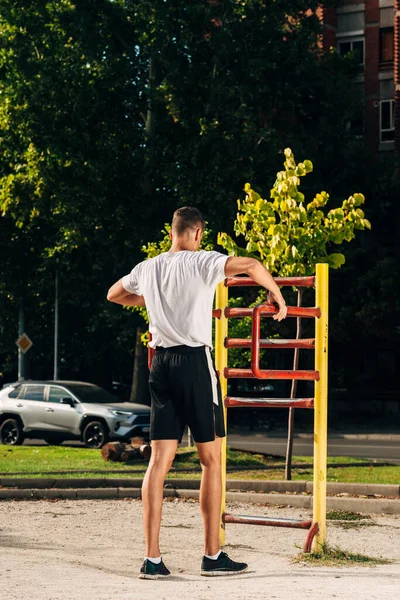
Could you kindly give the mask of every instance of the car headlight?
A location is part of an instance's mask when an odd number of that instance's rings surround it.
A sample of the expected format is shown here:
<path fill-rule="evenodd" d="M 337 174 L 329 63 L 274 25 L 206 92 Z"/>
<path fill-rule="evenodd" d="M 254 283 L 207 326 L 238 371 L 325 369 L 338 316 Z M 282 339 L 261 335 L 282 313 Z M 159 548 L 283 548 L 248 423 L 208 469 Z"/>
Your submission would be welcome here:
<path fill-rule="evenodd" d="M 121 417 L 130 417 L 134 414 L 132 412 L 120 410 L 110 410 L 110 411 L 114 416 Z"/>

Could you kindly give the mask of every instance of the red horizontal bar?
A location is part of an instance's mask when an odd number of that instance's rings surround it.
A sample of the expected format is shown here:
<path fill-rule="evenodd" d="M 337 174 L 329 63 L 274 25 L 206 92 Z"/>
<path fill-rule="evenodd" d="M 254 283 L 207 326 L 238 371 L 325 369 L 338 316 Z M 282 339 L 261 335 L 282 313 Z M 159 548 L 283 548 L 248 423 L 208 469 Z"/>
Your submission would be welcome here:
<path fill-rule="evenodd" d="M 227 523 L 246 524 L 283 527 L 287 528 L 310 529 L 312 525 L 312 521 L 304 521 L 292 519 L 288 519 L 268 517 L 257 517 L 240 515 L 236 516 L 227 513 L 223 513 L 223 522 Z"/>
<path fill-rule="evenodd" d="M 308 287 L 315 287 L 315 276 L 308 276 L 306 277 L 280 277 L 274 278 L 275 282 L 280 286 Z M 234 277 L 225 279 L 225 286 L 230 287 L 251 286 L 255 286 L 262 287 L 252 279 L 248 277 Z"/>
<path fill-rule="evenodd" d="M 249 398 L 233 397 L 227 396 L 224 401 L 225 407 L 255 407 L 259 408 L 263 407 L 276 408 L 284 407 L 295 408 L 305 408 L 310 409 L 314 408 L 314 398 L 294 398 L 290 399 L 278 398 Z"/>
<path fill-rule="evenodd" d="M 260 348 L 292 348 L 315 349 L 315 338 L 293 339 L 273 339 L 260 339 Z M 224 344 L 225 348 L 252 348 L 252 340 L 250 339 L 226 338 Z"/>
<path fill-rule="evenodd" d="M 266 370 L 262 372 L 263 376 L 259 378 L 264 379 L 291 380 L 291 379 L 302 380 L 319 380 L 319 371 L 292 370 Z M 235 368 L 224 368 L 224 376 L 227 378 L 256 378 L 251 369 Z"/>
<path fill-rule="evenodd" d="M 221 317 L 222 312 L 221 309 L 214 309 L 212 312 L 212 316 L 218 319 L 222 318 Z"/>
<path fill-rule="evenodd" d="M 292 317 L 304 317 L 308 318 L 315 317 L 319 318 L 321 315 L 321 311 L 319 307 L 288 307 L 287 316 Z M 253 308 L 225 308 L 224 313 L 227 318 L 251 317 L 253 314 Z M 261 314 L 268 316 L 272 316 L 278 313 L 278 308 L 274 305 L 266 304 L 262 306 Z"/>

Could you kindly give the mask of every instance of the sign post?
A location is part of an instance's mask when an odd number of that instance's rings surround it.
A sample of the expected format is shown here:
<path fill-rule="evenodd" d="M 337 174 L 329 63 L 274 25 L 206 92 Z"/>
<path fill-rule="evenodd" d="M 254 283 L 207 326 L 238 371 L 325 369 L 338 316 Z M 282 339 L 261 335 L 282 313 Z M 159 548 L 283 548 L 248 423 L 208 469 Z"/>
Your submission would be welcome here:
<path fill-rule="evenodd" d="M 24 380 L 25 376 L 25 371 L 24 356 L 26 352 L 30 349 L 33 344 L 32 340 L 29 337 L 26 333 L 22 332 L 16 341 L 16 344 L 18 348 L 18 381 Z"/>

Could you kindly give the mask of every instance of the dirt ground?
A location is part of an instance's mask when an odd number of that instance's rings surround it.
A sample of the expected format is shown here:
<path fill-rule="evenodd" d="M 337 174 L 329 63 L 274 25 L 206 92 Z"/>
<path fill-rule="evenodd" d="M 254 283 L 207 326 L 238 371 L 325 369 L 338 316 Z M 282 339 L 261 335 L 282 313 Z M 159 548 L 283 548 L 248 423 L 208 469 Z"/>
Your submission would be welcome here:
<path fill-rule="evenodd" d="M 175 500 L 164 503 L 164 517 L 161 537 L 164 560 L 173 575 L 168 581 L 145 581 L 136 579 L 143 557 L 141 517 L 141 503 L 137 500 L 123 500 L 111 501 L 97 500 L 61 501 L 5 501 L 0 503 L 1 518 L 0 531 L 0 596 L 12 600 L 166 600 L 178 598 L 184 600 L 225 600 L 232 595 L 239 600 L 264 599 L 296 600 L 300 599 L 397 600 L 400 596 L 400 517 L 372 516 L 373 525 L 347 529 L 337 524 L 328 526 L 329 545 L 337 545 L 346 550 L 391 559 L 388 565 L 361 567 L 319 567 L 292 563 L 292 557 L 298 553 L 304 539 L 305 531 L 241 525 L 227 525 L 227 552 L 235 559 L 249 562 L 249 571 L 241 576 L 210 578 L 201 577 L 199 573 L 202 553 L 202 526 L 198 502 Z M 228 506 L 230 511 L 237 514 L 280 516 L 288 518 L 309 517 L 308 511 L 286 507 L 271 507 L 237 504 Z"/>

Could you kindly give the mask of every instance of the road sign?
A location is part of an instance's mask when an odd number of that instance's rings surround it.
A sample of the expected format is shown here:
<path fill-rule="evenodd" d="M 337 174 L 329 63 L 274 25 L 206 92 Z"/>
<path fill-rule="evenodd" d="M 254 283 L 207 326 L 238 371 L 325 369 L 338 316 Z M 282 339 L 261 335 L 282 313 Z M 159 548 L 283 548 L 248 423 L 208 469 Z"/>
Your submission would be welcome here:
<path fill-rule="evenodd" d="M 24 333 L 17 339 L 16 344 L 21 351 L 25 354 L 31 347 L 34 344 L 26 333 Z"/>

